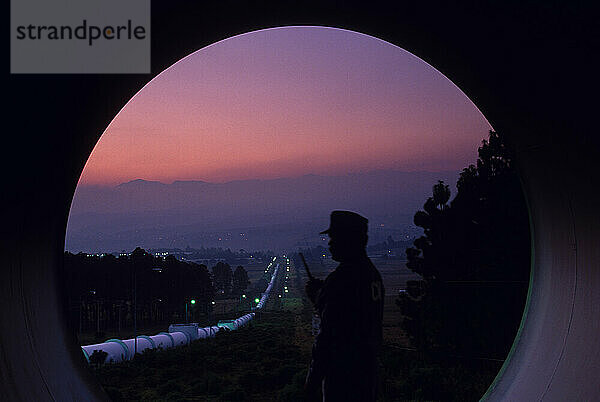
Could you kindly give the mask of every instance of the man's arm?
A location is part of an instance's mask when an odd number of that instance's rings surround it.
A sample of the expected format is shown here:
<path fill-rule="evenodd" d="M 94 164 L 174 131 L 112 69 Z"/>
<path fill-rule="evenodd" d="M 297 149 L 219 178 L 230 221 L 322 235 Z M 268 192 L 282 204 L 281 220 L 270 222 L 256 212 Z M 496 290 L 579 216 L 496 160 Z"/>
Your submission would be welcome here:
<path fill-rule="evenodd" d="M 327 280 L 319 291 L 315 302 L 315 306 L 321 318 L 320 329 L 312 348 L 312 358 L 305 386 L 309 394 L 320 387 L 322 381 L 334 364 L 335 348 L 341 334 L 340 330 L 344 319 L 344 313 L 343 296 L 337 279 L 334 274 L 330 274 Z"/>
<path fill-rule="evenodd" d="M 321 321 L 321 327 L 312 348 L 312 359 L 309 368 L 304 387 L 307 401 L 317 401 L 319 392 L 324 376 L 324 366 L 323 364 L 326 360 L 327 346 L 326 348 L 327 341 L 323 331 L 322 320 Z M 317 304 L 317 300 L 321 297 L 321 292 L 324 286 L 324 281 L 313 277 L 305 284 L 305 290 L 315 309 L 322 316 L 325 311 L 319 311 L 323 306 Z"/>
<path fill-rule="evenodd" d="M 309 299 L 312 303 L 314 305 L 316 305 L 316 302 L 319 294 L 324 285 L 324 281 L 320 279 L 314 278 L 312 278 L 306 283 L 305 288 L 306 293 Z"/>
<path fill-rule="evenodd" d="M 305 384 L 305 389 L 308 395 L 312 395 L 316 394 L 329 367 L 331 362 L 332 340 L 329 323 L 330 315 L 326 304 L 321 313 L 321 327 L 312 348 L 312 358 Z"/>

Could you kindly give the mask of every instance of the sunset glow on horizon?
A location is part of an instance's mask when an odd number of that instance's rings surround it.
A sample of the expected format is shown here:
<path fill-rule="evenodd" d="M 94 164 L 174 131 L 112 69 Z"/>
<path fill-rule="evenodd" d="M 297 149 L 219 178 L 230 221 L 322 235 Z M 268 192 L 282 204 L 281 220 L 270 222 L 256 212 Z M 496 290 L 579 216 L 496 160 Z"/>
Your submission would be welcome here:
<path fill-rule="evenodd" d="M 155 180 L 167 183 L 177 180 L 200 180 L 214 182 L 249 179 L 266 179 L 310 174 L 333 175 L 382 169 L 413 171 L 436 171 L 459 170 L 475 162 L 478 146 L 492 127 L 468 98 L 443 75 L 423 61 L 398 47 L 369 36 L 345 30 L 319 27 L 287 27 L 254 32 L 227 39 L 200 50 L 174 64 L 146 85 L 121 111 L 105 131 L 88 160 L 80 180 L 80 185 L 114 185 L 136 179 Z"/>

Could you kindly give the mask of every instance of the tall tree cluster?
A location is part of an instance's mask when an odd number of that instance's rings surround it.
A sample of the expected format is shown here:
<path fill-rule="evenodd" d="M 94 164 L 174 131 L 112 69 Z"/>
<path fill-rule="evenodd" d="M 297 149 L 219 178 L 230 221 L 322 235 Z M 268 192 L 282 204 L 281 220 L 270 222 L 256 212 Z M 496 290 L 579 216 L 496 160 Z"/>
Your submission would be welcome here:
<path fill-rule="evenodd" d="M 232 294 L 238 296 L 242 294 L 248 287 L 250 283 L 247 271 L 241 266 L 237 266 L 233 273 L 232 288 Z"/>
<path fill-rule="evenodd" d="M 415 347 L 423 351 L 443 351 L 468 356 L 482 356 L 504 359 L 509 350 L 521 320 L 526 298 L 530 268 L 530 240 L 528 212 L 514 164 L 514 155 L 501 134 L 491 131 L 488 139 L 483 141 L 479 150 L 477 163 L 462 170 L 457 183 L 457 195 L 451 200 L 450 187 L 441 181 L 433 186 L 433 193 L 414 217 L 414 223 L 424 229 L 424 235 L 414 241 L 414 247 L 407 249 L 407 267 L 422 276 L 422 280 L 408 282 L 406 293 L 401 293 L 397 301 L 404 316 L 403 326 Z"/>
<path fill-rule="evenodd" d="M 196 307 L 206 312 L 214 299 L 214 291 L 211 276 L 206 266 L 177 260 L 172 256 L 156 257 L 140 248 L 136 248 L 129 256 L 125 255 L 118 257 L 109 254 L 102 257 L 92 256 L 82 253 L 76 255 L 66 252 L 64 256 L 63 274 L 65 293 L 69 306 L 77 306 L 76 311 L 80 311 L 79 316 L 71 318 L 74 322 L 87 323 L 90 314 L 98 314 L 102 316 L 103 326 L 131 325 L 134 302 L 137 309 L 138 321 L 147 322 L 170 321 L 180 316 L 185 308 L 185 304 L 192 298 L 196 300 Z"/>
<path fill-rule="evenodd" d="M 240 264 L 233 272 L 229 264 L 222 262 L 218 262 L 212 269 L 213 281 L 216 292 L 225 296 L 240 296 L 247 288 L 250 283 L 247 272 Z"/>
<path fill-rule="evenodd" d="M 222 294 L 227 295 L 231 294 L 233 273 L 231 268 L 229 264 L 222 262 L 218 262 L 212 269 L 213 281 L 216 292 Z"/>

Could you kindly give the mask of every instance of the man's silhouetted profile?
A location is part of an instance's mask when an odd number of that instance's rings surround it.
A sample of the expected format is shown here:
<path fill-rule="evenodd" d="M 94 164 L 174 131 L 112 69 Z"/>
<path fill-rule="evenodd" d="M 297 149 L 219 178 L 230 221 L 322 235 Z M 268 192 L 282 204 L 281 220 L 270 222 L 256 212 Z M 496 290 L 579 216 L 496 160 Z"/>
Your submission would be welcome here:
<path fill-rule="evenodd" d="M 376 397 L 377 369 L 377 355 L 382 339 L 382 323 L 384 292 L 381 276 L 366 254 L 368 220 L 358 214 L 347 211 L 334 211 L 331 215 L 330 227 L 320 234 L 326 233 L 330 236 L 329 247 L 332 258 L 341 264 L 324 280 L 312 279 L 306 285 L 306 291 L 321 319 L 321 326 L 313 347 L 313 356 L 305 386 L 309 399 L 315 398 L 322 385 L 324 401 L 374 401 Z"/>

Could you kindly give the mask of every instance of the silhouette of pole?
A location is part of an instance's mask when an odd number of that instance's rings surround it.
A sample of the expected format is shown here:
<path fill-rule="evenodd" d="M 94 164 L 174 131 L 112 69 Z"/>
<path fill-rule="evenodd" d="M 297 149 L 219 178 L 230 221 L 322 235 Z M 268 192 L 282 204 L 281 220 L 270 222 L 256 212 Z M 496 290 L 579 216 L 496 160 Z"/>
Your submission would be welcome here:
<path fill-rule="evenodd" d="M 303 253 L 299 252 L 299 255 L 302 261 L 306 271 L 307 275 L 309 279 L 310 280 L 314 280 L 314 278 L 310 272 L 308 266 L 304 257 Z"/>
<path fill-rule="evenodd" d="M 134 259 L 133 266 L 133 309 L 134 337 L 134 357 L 137 353 L 137 284 L 136 267 L 136 263 Z"/>
<path fill-rule="evenodd" d="M 82 296 L 80 296 L 79 313 L 79 334 L 81 337 L 82 331 L 83 310 L 83 303 Z"/>

